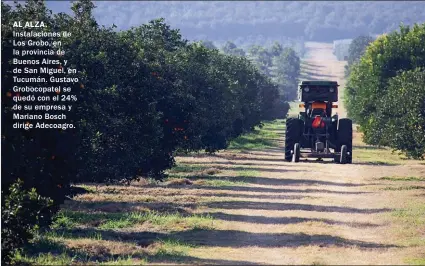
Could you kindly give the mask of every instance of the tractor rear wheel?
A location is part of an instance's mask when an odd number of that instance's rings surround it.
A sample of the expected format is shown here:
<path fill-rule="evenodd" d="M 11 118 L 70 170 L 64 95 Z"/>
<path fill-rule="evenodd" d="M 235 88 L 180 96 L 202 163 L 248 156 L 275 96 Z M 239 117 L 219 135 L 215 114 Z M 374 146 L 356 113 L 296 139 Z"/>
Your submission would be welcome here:
<path fill-rule="evenodd" d="M 296 143 L 300 143 L 301 135 L 302 137 L 303 127 L 303 122 L 301 119 L 295 118 L 288 118 L 286 121 L 286 125 L 285 144 L 285 160 L 289 162 L 292 160 L 293 150 Z"/>
<path fill-rule="evenodd" d="M 342 147 L 344 144 L 347 148 L 346 164 L 347 163 L 352 163 L 352 142 L 353 136 L 352 125 L 352 121 L 353 120 L 349 119 L 344 118 L 346 119 L 340 119 L 338 123 L 338 151 L 342 151 Z"/>

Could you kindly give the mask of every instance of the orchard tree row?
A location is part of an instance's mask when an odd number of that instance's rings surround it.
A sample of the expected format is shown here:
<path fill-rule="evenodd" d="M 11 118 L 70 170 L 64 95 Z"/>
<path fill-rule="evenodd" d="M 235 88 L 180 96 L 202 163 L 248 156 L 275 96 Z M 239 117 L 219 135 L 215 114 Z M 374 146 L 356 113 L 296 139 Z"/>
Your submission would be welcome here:
<path fill-rule="evenodd" d="M 162 179 L 165 170 L 173 166 L 176 152 L 206 151 L 211 152 L 226 148 L 229 141 L 252 129 L 263 121 L 286 117 L 287 103 L 280 98 L 278 87 L 246 58 L 225 54 L 216 49 L 209 49 L 200 43 L 190 43 L 161 19 L 124 31 L 99 26 L 92 14 L 95 5 L 90 0 L 79 0 L 72 5 L 73 16 L 65 14 L 52 15 L 43 2 L 30 1 L 12 8 L 2 2 L 2 121 L 2 150 L 4 154 L 2 164 L 2 261 L 7 262 L 12 251 L 21 247 L 30 239 L 36 228 L 49 225 L 51 218 L 70 191 L 70 184 L 74 182 L 127 182 L 142 176 Z M 44 21 L 48 26 L 48 31 L 69 31 L 72 37 L 60 39 L 69 66 L 78 70 L 79 83 L 73 85 L 73 92 L 78 95 L 78 102 L 74 104 L 76 110 L 71 118 L 77 129 L 55 130 L 34 130 L 12 129 L 12 91 L 12 41 L 13 21 Z M 28 56 L 24 59 L 41 59 L 36 56 Z M 31 86 L 47 86 L 47 84 L 33 84 Z"/>
<path fill-rule="evenodd" d="M 360 59 L 365 52 L 366 49 L 370 43 L 374 41 L 374 38 L 370 36 L 364 35 L 355 38 L 351 41 L 348 50 L 347 64 L 345 67 L 345 77 L 348 78 L 351 70 L 351 68 L 354 64 L 358 63 Z"/>
<path fill-rule="evenodd" d="M 359 43 L 369 44 L 358 62 L 353 62 L 349 69 L 349 79 L 346 94 L 347 108 L 350 116 L 359 124 L 367 144 L 386 146 L 402 152 L 413 158 L 424 158 L 425 154 L 425 53 L 424 45 L 425 41 L 425 24 L 416 24 L 412 27 L 401 26 L 400 30 L 380 37 L 372 42 L 367 38 L 359 39 Z"/>

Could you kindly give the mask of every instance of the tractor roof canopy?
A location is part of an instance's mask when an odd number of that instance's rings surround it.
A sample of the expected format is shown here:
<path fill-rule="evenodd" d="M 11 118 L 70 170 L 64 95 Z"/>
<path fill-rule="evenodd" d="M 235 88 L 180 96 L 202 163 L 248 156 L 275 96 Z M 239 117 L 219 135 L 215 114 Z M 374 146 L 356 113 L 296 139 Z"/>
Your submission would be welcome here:
<path fill-rule="evenodd" d="M 338 102 L 338 83 L 335 81 L 301 81 L 299 84 L 299 88 L 298 93 L 300 101 L 305 102 L 323 101 L 328 102 Z"/>
<path fill-rule="evenodd" d="M 302 86 L 339 86 L 337 82 L 338 81 L 301 81 L 299 84 L 300 88 Z"/>

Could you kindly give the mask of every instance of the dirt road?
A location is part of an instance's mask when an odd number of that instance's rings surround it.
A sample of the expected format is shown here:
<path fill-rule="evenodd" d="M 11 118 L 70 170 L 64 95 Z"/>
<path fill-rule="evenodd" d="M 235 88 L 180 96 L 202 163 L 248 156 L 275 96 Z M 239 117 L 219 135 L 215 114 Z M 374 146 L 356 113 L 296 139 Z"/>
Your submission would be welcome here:
<path fill-rule="evenodd" d="M 344 68 L 346 64 L 346 61 L 338 61 L 335 56 L 332 52 L 332 44 L 311 42 L 308 42 L 305 44 L 306 50 L 305 58 L 302 62 L 302 68 L 301 79 L 310 80 L 332 80 L 336 81 L 340 84 L 339 99 L 338 103 L 339 107 L 337 111 L 342 118 L 347 116 L 344 106 L 343 99 L 343 90 L 345 85 L 344 72 Z"/>
<path fill-rule="evenodd" d="M 66 202 L 51 231 L 41 236 L 34 253 L 24 260 L 42 264 L 103 263 L 124 265 L 147 264 L 290 264 L 328 265 L 367 264 L 401 264 L 410 263 L 425 264 L 425 166 L 423 162 L 405 160 L 385 149 L 367 146 L 361 142 L 360 134 L 356 133 L 354 142 L 353 165 L 309 162 L 289 163 L 284 161 L 284 120 L 269 123 L 262 129 L 232 141 L 230 149 L 212 156 L 204 154 L 177 158 L 177 166 L 170 171 L 170 178 L 166 183 L 136 182 L 128 186 L 100 186 L 83 184 L 79 187 L 86 192 Z M 308 57 L 303 63 L 303 74 L 310 78 L 338 80 L 343 87 L 344 62 L 338 62 L 332 54 L 332 46 L 328 44 L 307 43 Z M 340 114 L 346 113 L 340 107 Z"/>
<path fill-rule="evenodd" d="M 413 201 L 425 202 L 419 198 L 419 193 L 424 193 L 425 185 L 420 190 L 385 190 L 393 186 L 378 178 L 396 176 L 425 176 L 425 167 L 420 165 L 410 166 L 370 165 L 366 163 L 355 163 L 351 165 L 341 165 L 307 162 L 296 164 L 282 162 L 282 150 L 270 149 L 263 152 L 253 152 L 243 155 L 212 159 L 189 158 L 181 161 L 200 164 L 222 169 L 228 168 L 230 177 L 232 168 L 241 167 L 255 171 L 255 176 L 243 177 L 249 185 L 218 188 L 212 191 L 208 189 L 199 189 L 195 195 L 202 191 L 204 195 L 227 197 L 226 201 L 208 202 L 199 212 L 208 212 L 214 217 L 222 220 L 215 231 L 202 231 L 185 234 L 180 239 L 187 242 L 207 247 L 195 249 L 190 255 L 207 259 L 224 259 L 234 262 L 244 262 L 278 264 L 344 264 L 406 264 L 405 258 L 423 252 L 423 246 L 406 246 L 403 241 L 403 230 L 410 234 L 416 230 L 423 235 L 423 228 L 404 228 L 403 224 L 392 221 L 393 209 L 406 208 Z M 416 180 L 415 184 L 423 184 L 423 180 Z"/>

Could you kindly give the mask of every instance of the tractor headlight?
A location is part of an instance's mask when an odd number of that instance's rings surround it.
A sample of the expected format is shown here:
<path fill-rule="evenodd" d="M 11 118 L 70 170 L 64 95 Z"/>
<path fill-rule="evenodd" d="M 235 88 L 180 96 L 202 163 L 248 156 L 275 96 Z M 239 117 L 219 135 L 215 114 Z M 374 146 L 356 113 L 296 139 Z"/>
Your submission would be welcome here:
<path fill-rule="evenodd" d="M 305 92 L 309 92 L 310 88 L 309 87 L 305 87 L 304 90 Z"/>
<path fill-rule="evenodd" d="M 330 88 L 329 91 L 332 93 L 335 91 L 334 88 Z"/>

